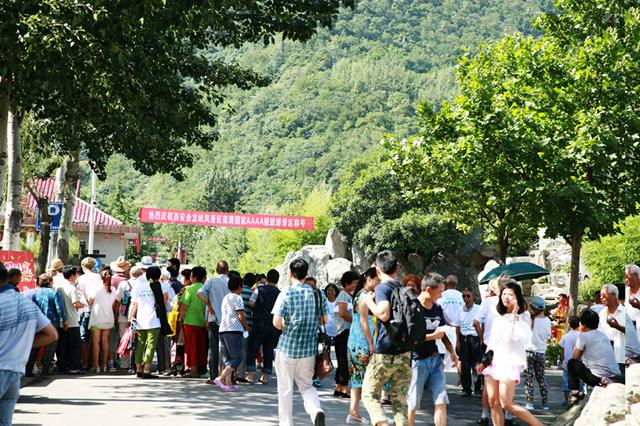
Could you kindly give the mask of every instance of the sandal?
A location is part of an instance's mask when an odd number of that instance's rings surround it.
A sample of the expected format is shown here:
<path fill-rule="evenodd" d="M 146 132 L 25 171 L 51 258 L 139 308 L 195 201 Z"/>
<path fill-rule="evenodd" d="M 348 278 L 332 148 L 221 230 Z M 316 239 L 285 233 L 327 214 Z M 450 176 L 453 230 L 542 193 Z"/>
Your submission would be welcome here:
<path fill-rule="evenodd" d="M 215 385 L 215 383 L 213 379 L 208 379 L 203 382 L 205 384 L 211 385 Z"/>
<path fill-rule="evenodd" d="M 567 409 L 568 409 L 574 406 L 579 403 L 579 402 L 585 398 L 585 394 L 581 392 L 576 393 L 578 394 L 571 394 L 571 398 L 568 404 L 567 405 Z"/>

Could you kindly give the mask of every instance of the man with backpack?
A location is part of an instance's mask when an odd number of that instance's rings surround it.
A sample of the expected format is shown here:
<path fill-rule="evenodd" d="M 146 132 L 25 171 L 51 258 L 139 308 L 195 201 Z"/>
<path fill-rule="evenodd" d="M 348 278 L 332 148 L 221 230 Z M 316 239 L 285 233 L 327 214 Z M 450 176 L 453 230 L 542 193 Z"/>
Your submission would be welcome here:
<path fill-rule="evenodd" d="M 439 426 L 446 426 L 446 406 L 449 402 L 446 390 L 446 379 L 443 359 L 439 353 L 436 341 L 441 340 L 451 357 L 451 361 L 454 366 L 458 367 L 458 359 L 452 344 L 448 339 L 444 330 L 446 322 L 443 308 L 436 302 L 444 290 L 445 279 L 438 273 L 427 273 L 423 278 L 421 284 L 421 292 L 418 298 L 426 329 L 424 341 L 412 352 L 412 376 L 408 394 L 409 425 L 414 426 L 416 411 L 420 408 L 420 404 L 425 387 L 428 387 L 431 392 L 434 405 L 434 425 Z"/>
<path fill-rule="evenodd" d="M 390 425 L 379 399 L 384 383 L 390 383 L 391 402 L 396 426 L 404 426 L 408 425 L 407 412 L 407 394 L 411 378 L 411 348 L 398 346 L 391 338 L 389 332 L 395 336 L 398 326 L 404 324 L 400 319 L 398 310 L 392 308 L 392 294 L 398 295 L 403 287 L 398 280 L 399 266 L 395 254 L 389 250 L 384 250 L 376 256 L 376 271 L 382 283 L 375 288 L 375 301 L 368 301 L 367 305 L 376 319 L 376 333 L 375 352 L 370 359 L 363 382 L 362 399 L 371 420 L 372 425 Z M 409 291 L 415 296 L 412 287 L 404 287 Z"/>

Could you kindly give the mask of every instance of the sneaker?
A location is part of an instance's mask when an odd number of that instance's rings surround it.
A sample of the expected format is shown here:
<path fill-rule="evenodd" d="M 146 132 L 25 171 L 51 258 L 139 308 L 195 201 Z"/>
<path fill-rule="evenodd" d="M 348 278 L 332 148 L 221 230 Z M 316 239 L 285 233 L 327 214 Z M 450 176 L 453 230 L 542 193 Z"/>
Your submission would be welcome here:
<path fill-rule="evenodd" d="M 319 411 L 316 415 L 314 422 L 314 426 L 325 426 L 325 414 L 323 411 Z"/>
<path fill-rule="evenodd" d="M 320 380 L 318 379 L 314 379 L 312 385 L 316 388 L 321 388 L 322 386 L 322 384 Z"/>
<path fill-rule="evenodd" d="M 488 417 L 481 417 L 477 422 L 477 424 L 484 426 L 488 426 L 489 422 Z"/>
<path fill-rule="evenodd" d="M 108 368 L 108 372 L 110 373 L 114 373 L 118 370 L 113 366 L 112 366 Z"/>
<path fill-rule="evenodd" d="M 366 418 L 362 417 L 359 418 L 354 416 L 348 415 L 346 419 L 346 424 L 354 424 L 367 425 L 370 423 L 369 422 Z"/>
<path fill-rule="evenodd" d="M 533 404 L 534 403 L 527 403 L 525 406 L 526 409 L 529 410 L 534 410 L 535 408 Z"/>
<path fill-rule="evenodd" d="M 543 404 L 541 407 L 541 409 L 545 411 L 549 411 L 550 408 L 549 408 L 548 404 Z"/>

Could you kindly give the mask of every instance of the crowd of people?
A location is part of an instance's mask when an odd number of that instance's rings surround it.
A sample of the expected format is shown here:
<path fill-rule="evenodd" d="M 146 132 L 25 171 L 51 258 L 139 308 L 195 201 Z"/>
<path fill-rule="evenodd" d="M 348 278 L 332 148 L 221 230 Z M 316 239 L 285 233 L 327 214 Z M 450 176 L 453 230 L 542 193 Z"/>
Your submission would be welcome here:
<path fill-rule="evenodd" d="M 426 388 L 430 391 L 435 425 L 446 425 L 448 397 L 445 368 L 456 367 L 463 397 L 482 396 L 483 407 L 478 424 L 511 425 L 514 417 L 534 426 L 543 424 L 533 415 L 536 380 L 539 389 L 541 410 L 549 410 L 545 352 L 553 333 L 544 298 L 525 299 L 521 286 L 507 275 L 491 281 L 481 303 L 477 305 L 472 287 L 458 288 L 457 277 L 431 273 L 401 276 L 396 255 L 388 249 L 377 254 L 375 265 L 361 274 L 347 271 L 339 282 L 318 290 L 315 278 L 308 276 L 309 265 L 302 259 L 293 259 L 287 272 L 290 286 L 285 292 L 279 289 L 280 274 L 274 269 L 265 274 L 238 274 L 224 260 L 217 263 L 215 276 L 208 279 L 205 267 L 184 268 L 176 258 L 159 267 L 147 256 L 133 266 L 123 258 L 98 268 L 93 257 L 83 259 L 79 268 L 54 259 L 48 272 L 39 276 L 36 288 L 17 293 L 21 271 L 0 266 L 0 307 L 0 340 L 0 424 L 10 424 L 22 374 L 101 374 L 124 370 L 144 380 L 164 375 L 202 378 L 224 392 L 239 392 L 239 383 L 268 383 L 274 371 L 277 379 L 279 425 L 292 425 L 293 384 L 297 385 L 312 424 L 325 425 L 325 414 L 316 388 L 321 387 L 318 353 L 319 343 L 334 347 L 336 363 L 334 397 L 350 399 L 345 423 L 389 425 L 383 405 L 391 406 L 396 426 L 413 425 Z M 613 284 L 602 287 L 599 303 L 567 319 L 568 331 L 561 337 L 564 399 L 568 407 L 584 398 L 588 388 L 624 381 L 625 367 L 640 360 L 640 267 L 630 264 L 625 268 L 626 290 L 623 296 Z M 515 387 L 524 376 L 526 406 L 514 403 Z"/>

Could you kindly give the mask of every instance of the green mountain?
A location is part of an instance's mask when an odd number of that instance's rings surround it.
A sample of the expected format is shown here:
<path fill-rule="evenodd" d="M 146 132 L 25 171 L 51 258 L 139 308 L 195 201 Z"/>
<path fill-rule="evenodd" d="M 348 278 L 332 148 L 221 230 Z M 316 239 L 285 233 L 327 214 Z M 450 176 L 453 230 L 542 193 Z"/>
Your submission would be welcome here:
<path fill-rule="evenodd" d="M 270 86 L 249 91 L 230 90 L 218 124 L 220 139 L 210 152 L 198 152 L 198 160 L 184 182 L 178 183 L 165 175 L 148 178 L 126 170 L 130 167 L 122 157 L 113 158 L 107 170 L 113 173 L 98 186 L 104 197 L 100 207 L 127 220 L 131 214 L 121 215 L 126 208 L 114 205 L 114 192 L 127 197 L 133 206 L 144 204 L 170 208 L 213 208 L 209 203 L 202 204 L 202 194 L 213 170 L 232 178 L 238 197 L 235 209 L 251 212 L 278 211 L 284 205 L 300 200 L 322 182 L 334 187 L 347 163 L 377 148 L 382 135 L 388 133 L 400 136 L 414 134 L 417 129 L 415 109 L 421 99 L 436 101 L 455 96 L 454 72 L 457 59 L 467 49 L 474 50 L 482 43 L 512 32 L 533 33 L 532 18 L 542 10 L 552 10 L 549 0 L 366 0 L 357 2 L 355 10 L 343 10 L 333 29 L 322 31 L 306 44 L 277 41 L 270 46 L 249 45 L 236 50 L 210 51 L 210 55 L 219 55 L 269 76 L 273 80 Z"/>

